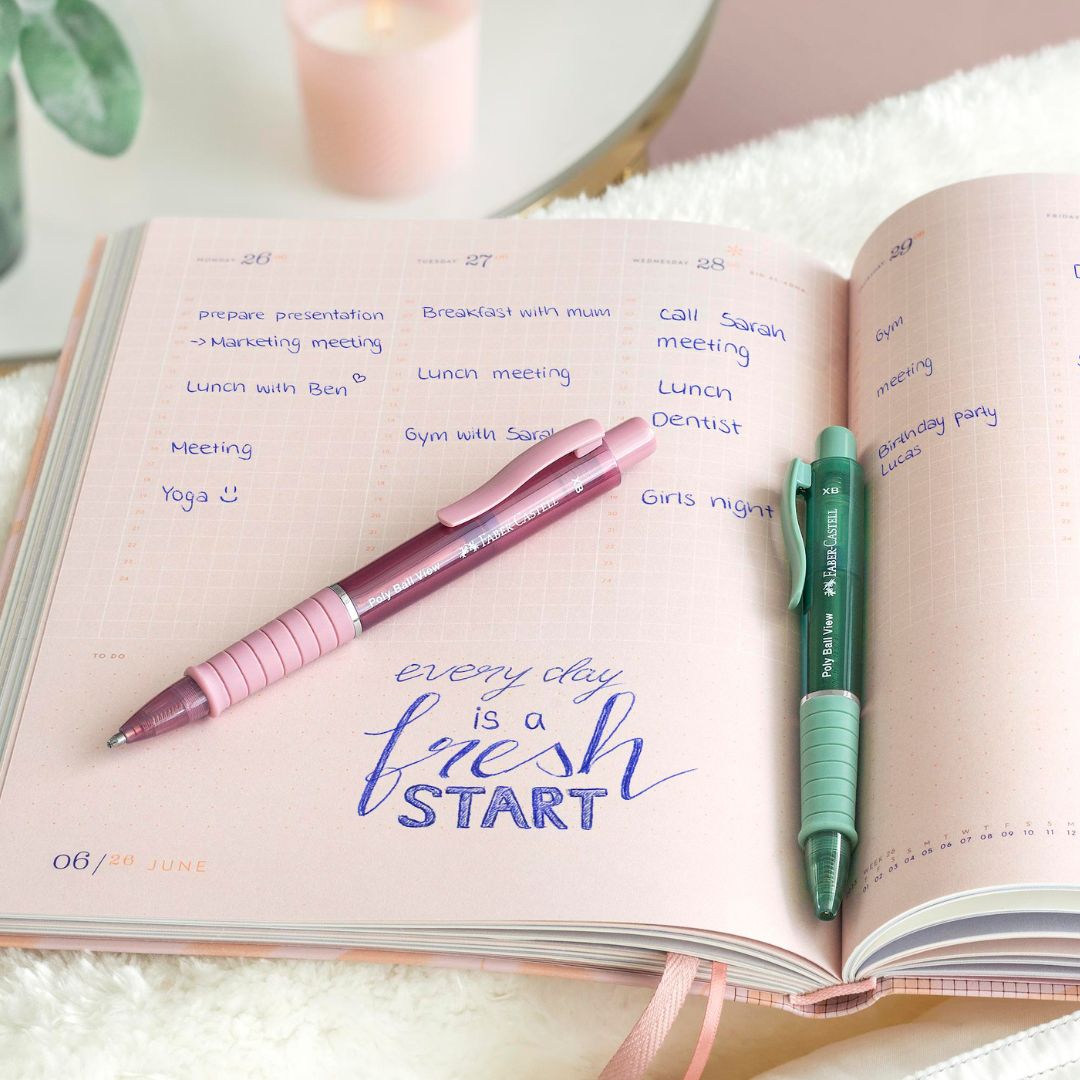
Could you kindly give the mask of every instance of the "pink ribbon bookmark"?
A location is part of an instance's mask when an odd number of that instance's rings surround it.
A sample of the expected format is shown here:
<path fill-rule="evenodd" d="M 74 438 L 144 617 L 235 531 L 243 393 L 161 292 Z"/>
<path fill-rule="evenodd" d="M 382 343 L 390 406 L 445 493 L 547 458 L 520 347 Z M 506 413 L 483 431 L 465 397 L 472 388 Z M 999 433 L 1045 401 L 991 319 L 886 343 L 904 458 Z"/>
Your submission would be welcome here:
<path fill-rule="evenodd" d="M 650 1065 L 670 1031 L 695 981 L 700 963 L 698 958 L 681 954 L 670 953 L 655 992 L 631 1030 L 602 1071 L 599 1080 L 643 1080 Z M 716 1036 L 726 989 L 726 964 L 712 963 L 708 996 L 702 1026 L 692 1059 L 683 1080 L 698 1080 L 703 1071 Z"/>

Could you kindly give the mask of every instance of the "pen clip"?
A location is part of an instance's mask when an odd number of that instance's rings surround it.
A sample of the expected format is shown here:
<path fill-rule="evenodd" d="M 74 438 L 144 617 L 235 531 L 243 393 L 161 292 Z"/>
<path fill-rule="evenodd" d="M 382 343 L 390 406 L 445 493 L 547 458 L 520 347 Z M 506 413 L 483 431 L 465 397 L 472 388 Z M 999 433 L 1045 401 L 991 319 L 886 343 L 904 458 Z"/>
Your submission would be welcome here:
<path fill-rule="evenodd" d="M 477 517 L 512 495 L 531 479 L 544 469 L 571 453 L 579 458 L 595 450 L 602 444 L 605 432 L 603 427 L 597 420 L 587 419 L 578 422 L 547 437 L 517 456 L 475 491 L 438 511 L 438 519 L 444 525 L 450 527 L 462 524 Z"/>
<path fill-rule="evenodd" d="M 796 502 L 799 492 L 810 488 L 812 479 L 811 465 L 795 457 L 790 464 L 785 479 L 780 510 L 783 536 L 791 575 L 791 590 L 788 609 L 796 609 L 802 600 L 806 575 L 806 554 L 805 541 L 799 526 Z"/>

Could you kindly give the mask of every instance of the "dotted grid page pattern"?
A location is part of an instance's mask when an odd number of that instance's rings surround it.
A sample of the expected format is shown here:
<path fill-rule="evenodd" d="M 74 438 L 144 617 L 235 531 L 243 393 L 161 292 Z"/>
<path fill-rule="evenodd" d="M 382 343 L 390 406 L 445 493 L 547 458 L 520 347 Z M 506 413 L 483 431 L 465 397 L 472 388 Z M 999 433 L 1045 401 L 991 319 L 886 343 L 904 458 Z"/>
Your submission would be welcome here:
<path fill-rule="evenodd" d="M 851 411 L 869 483 L 870 529 L 866 691 L 859 856 L 856 881 L 844 922 L 845 953 L 886 921 L 918 905 L 965 890 L 1034 882 L 1074 887 L 1080 879 L 1080 835 L 1076 832 L 1080 735 L 1075 726 L 1076 644 L 1080 637 L 1076 501 L 1080 439 L 1080 179 L 1018 175 L 975 181 L 937 191 L 903 208 L 874 233 L 857 260 L 851 283 Z"/>
<path fill-rule="evenodd" d="M 766 941 L 836 972 L 838 933 L 807 918 L 796 847 L 796 625 L 788 614 L 777 496 L 788 457 L 810 451 L 818 428 L 845 419 L 846 284 L 823 267 L 768 240 L 737 231 L 655 223 L 159 221 L 150 225 L 0 806 L 0 859 L 20 870 L 3 884 L 4 912 L 144 926 L 156 920 L 231 925 L 566 921 L 689 925 Z M 436 508 L 460 497 L 544 435 L 590 415 L 610 426 L 634 414 L 656 425 L 658 448 L 616 490 L 217 719 L 111 752 L 103 741 L 142 702 L 193 664 L 433 523 Z M 392 733 L 423 693 L 440 695 L 429 713 Z M 379 798 L 359 813 L 368 777 L 379 774 Z M 694 889 L 674 887 L 693 866 Z"/>

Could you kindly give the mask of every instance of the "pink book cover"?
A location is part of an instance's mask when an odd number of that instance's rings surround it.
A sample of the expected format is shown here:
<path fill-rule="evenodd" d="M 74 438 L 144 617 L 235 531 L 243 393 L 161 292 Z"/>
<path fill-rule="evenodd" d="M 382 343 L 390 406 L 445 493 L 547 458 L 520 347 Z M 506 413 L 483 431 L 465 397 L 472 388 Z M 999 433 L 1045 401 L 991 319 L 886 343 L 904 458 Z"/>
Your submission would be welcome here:
<path fill-rule="evenodd" d="M 6 594 L 11 575 L 26 526 L 26 521 L 37 486 L 42 464 L 60 405 L 100 264 L 104 240 L 100 240 L 95 244 L 77 295 L 68 330 L 58 359 L 56 372 L 42 418 L 40 429 L 32 450 L 26 477 L 0 561 L 0 597 Z"/>

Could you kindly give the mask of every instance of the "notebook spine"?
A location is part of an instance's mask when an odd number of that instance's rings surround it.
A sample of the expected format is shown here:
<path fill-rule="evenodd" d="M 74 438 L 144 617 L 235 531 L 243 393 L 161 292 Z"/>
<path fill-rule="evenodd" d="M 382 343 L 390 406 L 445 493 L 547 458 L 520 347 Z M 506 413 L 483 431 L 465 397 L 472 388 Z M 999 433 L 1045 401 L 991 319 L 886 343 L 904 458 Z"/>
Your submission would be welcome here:
<path fill-rule="evenodd" d="M 788 995 L 784 1006 L 790 1011 L 816 1014 L 855 1011 L 870 1004 L 877 995 L 879 988 L 878 980 L 873 977 L 855 982 L 837 984 L 799 995 Z"/>

